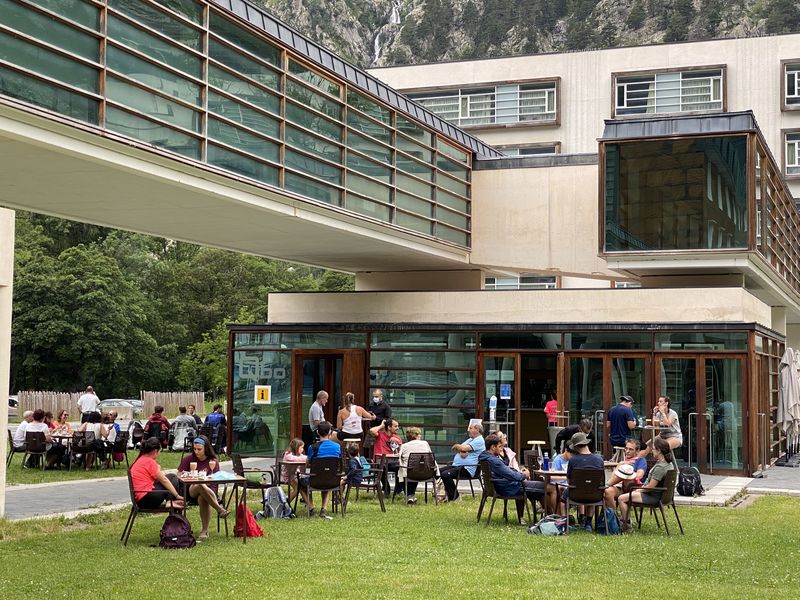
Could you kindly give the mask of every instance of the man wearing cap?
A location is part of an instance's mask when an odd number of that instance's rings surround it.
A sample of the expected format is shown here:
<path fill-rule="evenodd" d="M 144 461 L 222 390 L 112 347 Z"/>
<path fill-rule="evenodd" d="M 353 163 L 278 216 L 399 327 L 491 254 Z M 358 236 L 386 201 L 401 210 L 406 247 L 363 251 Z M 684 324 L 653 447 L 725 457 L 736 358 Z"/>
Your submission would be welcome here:
<path fill-rule="evenodd" d="M 614 471 L 608 481 L 608 486 L 605 491 L 605 502 L 608 507 L 615 509 L 617 504 L 617 499 L 621 493 L 629 492 L 632 485 L 644 481 L 647 470 L 647 460 L 642 456 L 640 456 L 640 444 L 638 439 L 628 437 L 625 442 L 625 459 Z"/>
<path fill-rule="evenodd" d="M 621 447 L 625 445 L 625 442 L 636 425 L 636 417 L 631 407 L 634 401 L 632 397 L 628 395 L 623 395 L 619 397 L 619 403 L 608 411 L 607 416 L 607 422 L 610 432 L 610 441 L 612 446 Z"/>
<path fill-rule="evenodd" d="M 571 482 L 573 470 L 577 468 L 584 469 L 593 469 L 604 470 L 604 462 L 602 456 L 591 452 L 589 448 L 589 440 L 586 434 L 582 432 L 577 432 L 570 439 L 569 445 L 572 449 L 572 457 L 569 462 L 567 469 L 567 481 Z M 591 518 L 585 515 L 581 515 L 579 524 L 589 530 L 591 530 Z"/>

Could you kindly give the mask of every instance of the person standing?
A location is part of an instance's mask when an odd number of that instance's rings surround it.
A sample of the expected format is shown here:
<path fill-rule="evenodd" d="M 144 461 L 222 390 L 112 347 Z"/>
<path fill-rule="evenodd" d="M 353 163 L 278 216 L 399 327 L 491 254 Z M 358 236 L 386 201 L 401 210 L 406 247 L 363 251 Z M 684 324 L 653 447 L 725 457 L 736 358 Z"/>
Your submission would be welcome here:
<path fill-rule="evenodd" d="M 367 411 L 363 408 L 355 403 L 355 397 L 353 393 L 347 392 L 344 397 L 343 405 L 337 416 L 337 425 L 336 438 L 341 442 L 346 439 L 351 438 L 364 439 L 364 433 L 362 423 L 362 419 L 374 419 L 375 415 Z"/>
<path fill-rule="evenodd" d="M 375 389 L 372 393 L 372 403 L 371 412 L 374 416 L 371 425 L 373 427 L 378 426 L 386 420 L 392 417 L 392 407 L 384 400 L 384 394 L 382 389 Z"/>
<path fill-rule="evenodd" d="M 554 393 L 550 393 L 550 400 L 545 404 L 544 411 L 547 417 L 548 426 L 557 426 L 557 420 L 556 416 L 558 403 Z"/>
<path fill-rule="evenodd" d="M 310 407 L 308 417 L 308 422 L 312 432 L 314 441 L 319 440 L 318 430 L 319 424 L 324 421 L 325 421 L 324 408 L 328 401 L 329 395 L 326 391 L 320 390 L 317 394 L 315 400 Z"/>
<path fill-rule="evenodd" d="M 92 386 L 87 386 L 85 393 L 80 396 L 77 402 L 78 409 L 81 413 L 81 423 L 86 422 L 89 414 L 94 412 L 99 413 L 98 406 L 100 402 L 99 398 L 95 393 Z"/>
<path fill-rule="evenodd" d="M 607 423 L 610 433 L 610 441 L 613 446 L 620 447 L 624 447 L 627 439 L 630 435 L 630 431 L 636 427 L 636 417 L 631 407 L 634 401 L 632 397 L 628 395 L 623 395 L 619 397 L 619 403 L 610 409 L 607 414 Z"/>

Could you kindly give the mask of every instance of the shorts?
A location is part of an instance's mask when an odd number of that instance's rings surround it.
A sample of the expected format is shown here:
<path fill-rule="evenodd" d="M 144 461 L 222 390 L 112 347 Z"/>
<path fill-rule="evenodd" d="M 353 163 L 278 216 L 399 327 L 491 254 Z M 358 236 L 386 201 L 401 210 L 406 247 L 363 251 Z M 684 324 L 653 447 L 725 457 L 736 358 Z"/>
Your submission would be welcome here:
<path fill-rule="evenodd" d="M 654 493 L 642 491 L 641 496 L 641 504 L 648 506 L 657 506 L 661 499 L 661 493 Z"/>

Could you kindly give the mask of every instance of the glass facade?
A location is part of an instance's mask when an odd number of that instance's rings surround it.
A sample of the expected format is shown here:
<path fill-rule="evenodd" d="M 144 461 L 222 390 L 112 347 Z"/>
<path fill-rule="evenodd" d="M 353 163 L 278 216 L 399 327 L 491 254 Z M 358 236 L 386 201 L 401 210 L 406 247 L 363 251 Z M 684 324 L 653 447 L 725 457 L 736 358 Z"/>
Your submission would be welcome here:
<path fill-rule="evenodd" d="M 461 246 L 470 246 L 471 214 L 471 153 L 349 84 L 304 63 L 302 57 L 243 26 L 214 4 L 192 0 L 36 0 L 2 0 L 0 11 L 0 94 L 76 119 L 259 184 L 275 186 L 325 204 Z"/>
<path fill-rule="evenodd" d="M 740 136 L 648 140 L 625 143 L 605 144 L 605 192 L 604 197 L 605 219 L 605 252 L 748 248 L 747 171 L 747 138 Z"/>

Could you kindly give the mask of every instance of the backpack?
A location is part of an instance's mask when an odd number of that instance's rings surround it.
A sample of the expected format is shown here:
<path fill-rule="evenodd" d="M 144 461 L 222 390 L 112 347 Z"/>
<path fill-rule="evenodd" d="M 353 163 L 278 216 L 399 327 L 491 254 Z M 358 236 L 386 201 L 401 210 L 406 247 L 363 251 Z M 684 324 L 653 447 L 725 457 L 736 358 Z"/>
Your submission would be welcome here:
<path fill-rule="evenodd" d="M 369 473 L 371 466 L 368 460 L 363 456 L 359 456 L 359 462 L 364 475 L 369 474 Z"/>
<path fill-rule="evenodd" d="M 263 537 L 263 530 L 258 524 L 248 506 L 243 501 L 237 506 L 236 515 L 236 521 L 234 529 L 234 537 L 244 537 L 244 524 L 247 523 L 247 537 Z"/>
<path fill-rule="evenodd" d="M 608 521 L 608 535 L 617 535 L 621 533 L 621 527 L 619 519 L 616 513 L 612 508 L 606 507 L 604 511 L 601 512 L 596 521 L 595 528 L 595 532 L 604 535 L 606 534 L 605 522 Z"/>
<path fill-rule="evenodd" d="M 157 437 L 164 446 L 168 437 L 168 430 L 165 424 L 161 421 L 148 420 L 144 427 L 144 435 L 143 439 L 148 439 L 152 437 Z"/>
<path fill-rule="evenodd" d="M 554 514 L 546 516 L 526 530 L 529 534 L 546 536 L 557 536 L 566 534 L 568 523 L 568 517 L 561 515 Z"/>
<path fill-rule="evenodd" d="M 693 497 L 697 496 L 704 495 L 705 491 L 702 485 L 700 473 L 698 469 L 694 467 L 683 467 L 679 469 L 678 480 L 676 490 L 680 496 L 689 496 Z"/>
<path fill-rule="evenodd" d="M 256 514 L 256 518 L 294 518 L 295 516 L 282 488 L 278 486 L 267 488 L 263 504 L 263 510 Z"/>
<path fill-rule="evenodd" d="M 191 526 L 185 516 L 179 513 L 170 513 L 166 518 L 160 532 L 160 541 L 159 545 L 161 548 L 176 549 L 192 548 L 196 545 Z"/>

